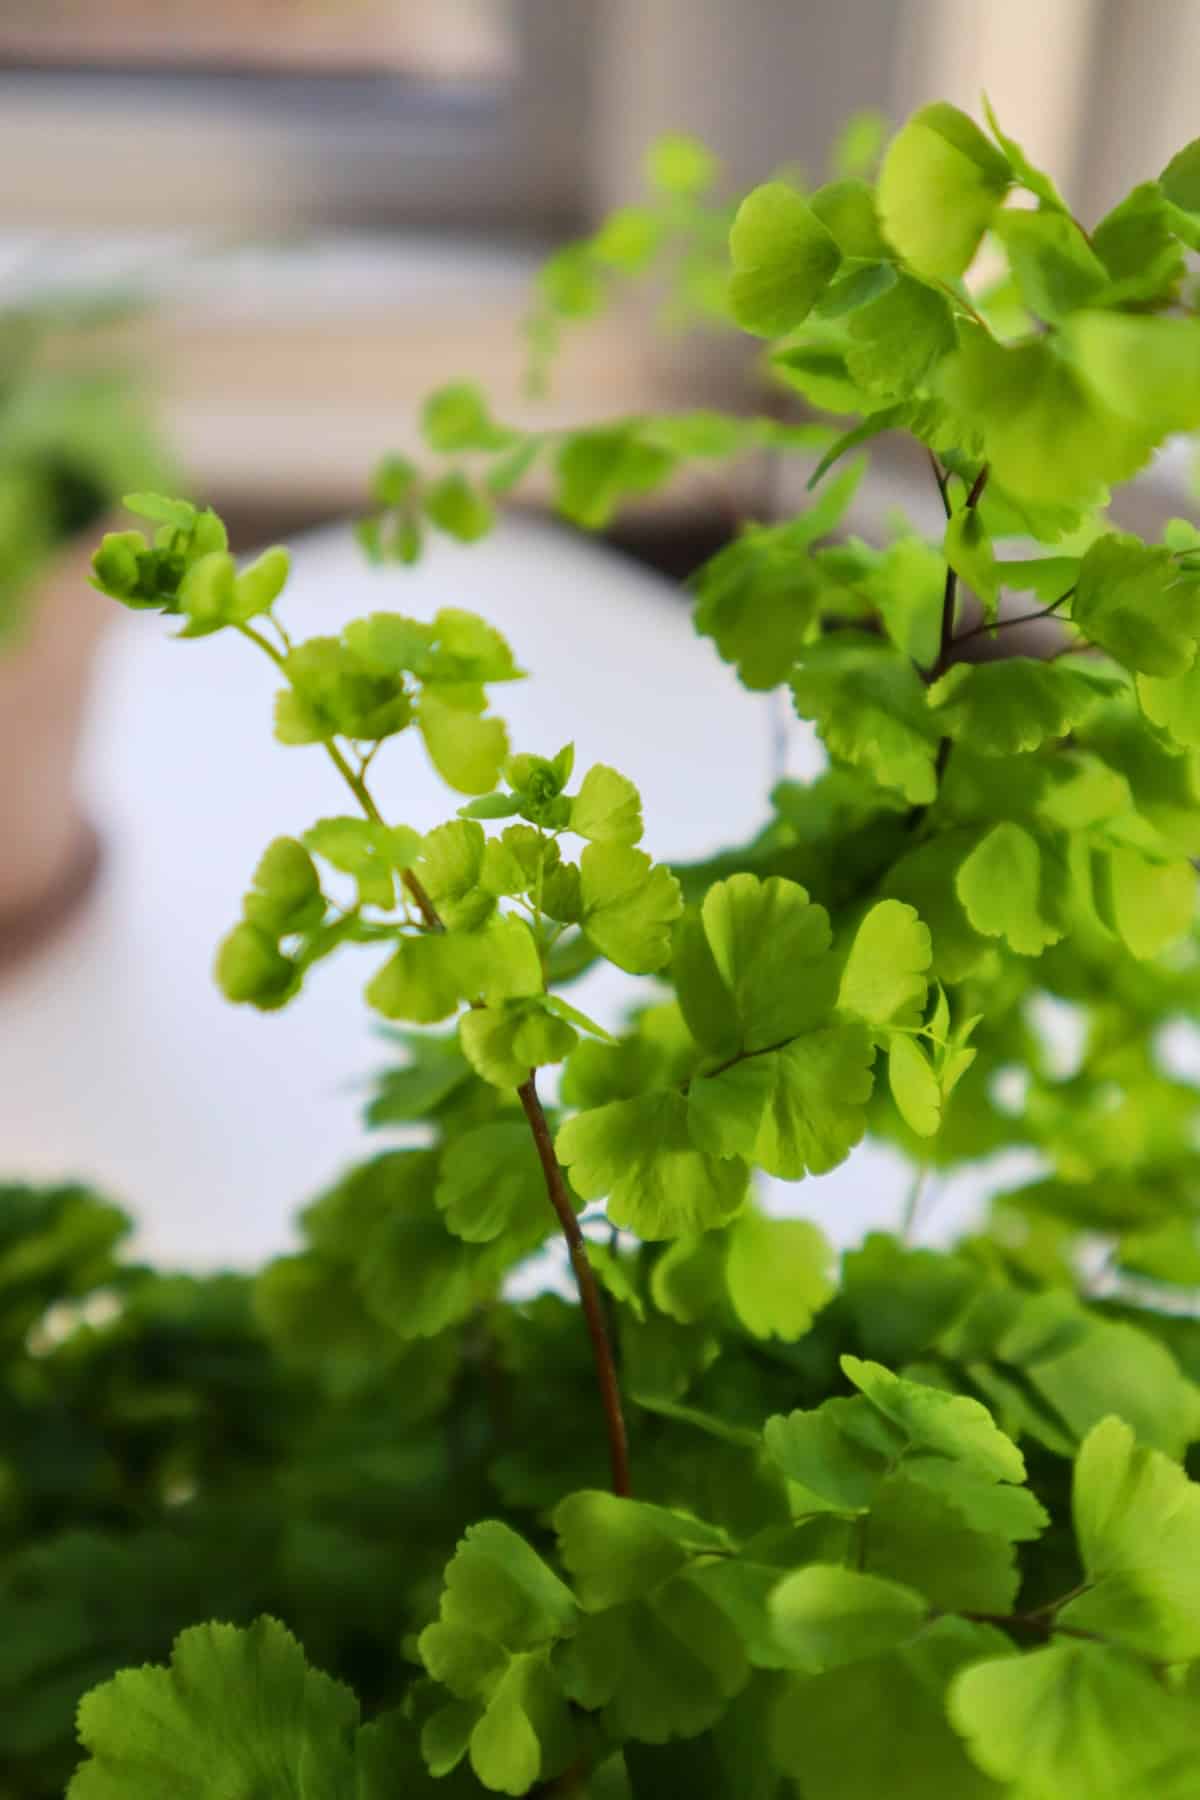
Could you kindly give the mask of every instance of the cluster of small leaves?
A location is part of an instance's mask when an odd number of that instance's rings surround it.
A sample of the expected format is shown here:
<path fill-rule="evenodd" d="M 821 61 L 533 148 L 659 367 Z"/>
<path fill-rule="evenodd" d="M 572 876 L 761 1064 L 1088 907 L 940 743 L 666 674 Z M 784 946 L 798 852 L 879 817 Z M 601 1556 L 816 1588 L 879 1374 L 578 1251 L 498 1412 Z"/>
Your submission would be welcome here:
<path fill-rule="evenodd" d="M 239 573 L 210 513 L 143 496 L 159 533 L 106 540 L 96 580 L 117 598 L 244 634 L 282 673 L 277 734 L 332 758 L 357 809 L 269 845 L 216 969 L 230 998 L 278 1009 L 343 941 L 384 947 L 366 994 L 406 1052 L 378 1083 L 370 1122 L 405 1135 L 308 1207 L 302 1245 L 255 1282 L 260 1379 L 300 1398 L 253 1489 L 266 1554 L 222 1625 L 184 1633 L 168 1667 L 121 1674 L 85 1700 L 74 1796 L 257 1793 L 586 1793 L 608 1800 L 693 1791 L 733 1800 L 872 1800 L 882 1792 L 1003 1800 L 1186 1800 L 1200 1765 L 1200 1349 L 1197 1193 L 1200 1087 L 1180 1070 L 1168 1027 L 1200 1013 L 1194 860 L 1200 855 L 1200 738 L 1192 714 L 1200 632 L 1200 532 L 1178 520 L 1152 545 L 1112 528 L 1107 495 L 1175 432 L 1200 428 L 1200 324 L 1188 306 L 1184 254 L 1200 244 L 1200 152 L 1194 144 L 1089 231 L 1000 128 L 934 105 L 895 135 L 874 183 L 846 169 L 812 193 L 782 178 L 752 192 L 732 219 L 725 311 L 767 346 L 773 378 L 847 424 L 813 473 L 899 429 L 928 451 L 947 523 L 936 543 L 903 529 L 880 547 L 836 536 L 862 469 L 841 470 L 798 517 L 747 527 L 696 578 L 696 624 L 752 690 L 786 689 L 829 758 L 817 780 L 778 786 L 767 827 L 707 864 L 672 871 L 646 854 L 637 789 L 607 764 L 575 776 L 573 753 L 513 754 L 484 690 L 519 673 L 508 645 L 473 614 L 377 615 L 294 646 L 274 608 L 286 567 L 275 552 Z M 429 478 L 407 463 L 384 472 L 369 548 L 415 556 L 424 519 L 466 538 L 490 524 L 490 502 L 548 449 L 563 511 L 592 526 L 686 459 L 803 442 L 794 428 L 694 414 L 541 437 L 498 425 L 474 388 L 435 394 L 424 427 L 435 453 L 486 459 Z M 903 1152 L 919 1180 L 1012 1147 L 1035 1168 L 955 1251 L 935 1253 L 879 1233 L 837 1263 L 816 1217 L 772 1217 L 754 1194 L 759 1174 L 792 1183 L 840 1165 L 868 1132 Z M 365 779 L 381 744 L 412 726 L 465 806 L 429 833 L 388 822 Z M 187 1450 L 156 1504 L 168 1538 L 247 1489 Z M 612 1035 L 556 991 L 598 959 L 654 983 Z M 1029 594 L 1062 635 L 1055 657 L 971 657 L 1013 621 L 1010 594 Z M 582 1302 L 511 1295 L 563 1231 Z M 547 278 L 562 317 L 590 292 L 605 231 Z M 694 208 L 710 174 L 692 146 L 670 144 L 659 186 Z M 632 270 L 655 237 L 639 214 L 607 229 Z M 43 1363 L 52 1394 L 82 1342 L 77 1329 Z M 1007 272 L 986 288 L 970 272 L 985 238 Z M 20 1325 L 27 1359 L 49 1327 L 40 1310 Z M 542 1066 L 562 1066 L 549 1109 L 535 1086 Z"/>

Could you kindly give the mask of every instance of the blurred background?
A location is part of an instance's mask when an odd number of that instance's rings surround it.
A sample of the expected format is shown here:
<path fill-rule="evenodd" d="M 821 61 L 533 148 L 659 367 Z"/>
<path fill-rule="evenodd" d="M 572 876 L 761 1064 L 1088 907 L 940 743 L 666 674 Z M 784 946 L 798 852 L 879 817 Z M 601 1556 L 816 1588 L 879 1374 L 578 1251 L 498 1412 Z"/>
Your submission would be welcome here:
<path fill-rule="evenodd" d="M 693 132 L 718 155 L 729 194 L 787 164 L 821 180 L 838 127 L 863 108 L 896 120 L 933 97 L 976 110 L 985 90 L 1007 129 L 1090 219 L 1195 134 L 1200 5 L 1106 0 L 551 0 L 0 0 L 0 1177 L 94 1176 L 137 1210 L 150 1249 L 206 1262 L 255 1255 L 277 1243 L 289 1210 L 358 1147 L 359 1082 L 379 1061 L 352 982 L 327 979 L 282 1022 L 233 1014 L 212 994 L 208 963 L 263 842 L 335 805 L 310 757 L 269 743 L 270 682 L 217 643 L 183 651 L 153 621 L 105 619 L 80 582 L 76 536 L 92 540 L 122 490 L 173 483 L 227 514 L 238 549 L 343 520 L 361 508 L 379 454 L 415 444 L 420 397 L 450 377 L 480 380 L 503 417 L 562 423 L 655 408 L 751 402 L 747 359 L 701 333 L 663 336 L 645 294 L 568 335 L 548 398 L 532 401 L 523 385 L 532 277 L 545 255 L 642 191 L 645 148 L 666 129 Z M 747 696 L 698 644 L 670 583 L 719 543 L 730 519 L 705 490 L 685 487 L 619 521 L 608 553 L 527 520 L 469 554 L 447 550 L 416 575 L 371 573 L 339 528 L 301 547 L 296 607 L 313 630 L 371 606 L 473 605 L 522 632 L 520 658 L 543 676 L 518 703 L 529 747 L 553 751 L 554 689 L 595 682 L 595 753 L 622 763 L 648 787 L 656 852 L 697 856 L 758 821 L 770 769 L 813 767 L 811 747 Z M 866 491 L 859 528 L 897 502 L 922 515 L 900 468 Z M 440 800 L 422 775 L 396 813 L 432 825 Z M 616 744 L 602 732 L 614 681 L 635 692 Z M 836 1192 L 853 1225 L 865 1189 Z"/>

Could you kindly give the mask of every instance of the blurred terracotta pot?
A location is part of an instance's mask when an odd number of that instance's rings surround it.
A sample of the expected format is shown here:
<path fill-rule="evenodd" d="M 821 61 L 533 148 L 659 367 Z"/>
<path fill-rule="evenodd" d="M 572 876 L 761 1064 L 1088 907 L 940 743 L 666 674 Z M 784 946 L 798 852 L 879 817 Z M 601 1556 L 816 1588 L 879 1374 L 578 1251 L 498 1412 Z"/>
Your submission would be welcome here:
<path fill-rule="evenodd" d="M 98 864 L 98 840 L 82 812 L 77 792 L 77 759 L 95 652 L 108 615 L 105 601 L 88 585 L 89 557 L 100 533 L 93 531 L 64 548 L 43 574 L 27 618 L 13 639 L 0 641 L 0 966 L 27 952 L 64 921 L 88 891 Z"/>

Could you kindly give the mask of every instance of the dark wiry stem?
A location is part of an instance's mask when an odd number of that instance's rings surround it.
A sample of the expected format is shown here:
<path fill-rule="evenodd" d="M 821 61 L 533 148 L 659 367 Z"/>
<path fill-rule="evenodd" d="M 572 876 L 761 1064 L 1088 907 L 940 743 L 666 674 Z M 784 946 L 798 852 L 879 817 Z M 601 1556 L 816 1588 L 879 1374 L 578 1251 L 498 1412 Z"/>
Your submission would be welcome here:
<path fill-rule="evenodd" d="M 517 1091 L 536 1144 L 550 1198 L 569 1249 L 572 1265 L 591 1342 L 607 1429 L 613 1493 L 627 1498 L 631 1491 L 627 1436 L 615 1359 L 607 1328 L 599 1286 L 587 1255 L 586 1242 L 566 1189 L 566 1185 L 537 1092 L 535 1075 L 533 1071 Z"/>
<path fill-rule="evenodd" d="M 587 1255 L 586 1243 L 572 1206 L 536 1088 L 534 1070 L 517 1090 L 537 1147 L 549 1198 L 566 1239 L 591 1342 L 608 1433 L 613 1489 L 618 1496 L 628 1496 L 631 1490 L 627 1438 L 616 1366 L 598 1285 Z M 368 818 L 379 824 L 384 821 L 360 773 L 356 774 L 332 737 L 322 740 L 324 748 Z M 402 871 L 402 882 L 419 910 L 425 930 L 441 933 L 446 927 L 420 879 L 410 870 Z M 251 626 L 243 624 L 238 629 L 287 676 L 286 658 Z"/>

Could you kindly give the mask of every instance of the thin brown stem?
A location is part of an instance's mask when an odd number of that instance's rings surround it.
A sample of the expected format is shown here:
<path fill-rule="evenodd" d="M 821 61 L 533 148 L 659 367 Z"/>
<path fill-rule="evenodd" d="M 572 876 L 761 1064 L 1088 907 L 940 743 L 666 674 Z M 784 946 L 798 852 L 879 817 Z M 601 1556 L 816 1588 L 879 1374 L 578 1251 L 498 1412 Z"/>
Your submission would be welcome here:
<path fill-rule="evenodd" d="M 954 640 L 954 648 L 979 636 L 1023 624 L 1032 623 L 1054 616 L 1059 608 L 1074 596 L 1075 590 L 1074 585 L 1048 606 L 1024 614 L 1014 615 L 992 622 L 984 622 L 957 636 Z"/>
<path fill-rule="evenodd" d="M 536 1087 L 536 1075 L 533 1071 L 517 1091 L 535 1142 L 550 1199 L 566 1241 L 591 1342 L 597 1378 L 607 1429 L 613 1493 L 620 1497 L 629 1497 L 631 1489 L 627 1436 L 616 1364 L 599 1287 L 587 1254 L 586 1241 L 573 1208 Z"/>
<path fill-rule="evenodd" d="M 623 1498 L 631 1493 L 627 1436 L 616 1364 L 598 1284 L 587 1255 L 586 1242 L 572 1206 L 536 1087 L 536 1074 L 533 1070 L 517 1091 L 530 1126 L 545 1179 L 548 1194 L 567 1244 L 592 1345 L 607 1430 L 614 1493 Z M 383 825 L 383 818 L 361 775 L 356 773 L 332 737 L 322 740 L 326 752 L 369 819 Z M 419 910 L 425 930 L 440 933 L 446 928 L 428 892 L 412 870 L 402 871 L 402 882 Z M 286 659 L 251 626 L 238 627 L 287 676 Z"/>

